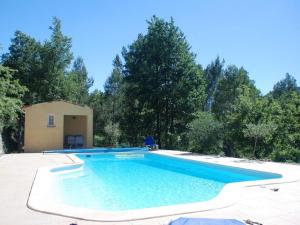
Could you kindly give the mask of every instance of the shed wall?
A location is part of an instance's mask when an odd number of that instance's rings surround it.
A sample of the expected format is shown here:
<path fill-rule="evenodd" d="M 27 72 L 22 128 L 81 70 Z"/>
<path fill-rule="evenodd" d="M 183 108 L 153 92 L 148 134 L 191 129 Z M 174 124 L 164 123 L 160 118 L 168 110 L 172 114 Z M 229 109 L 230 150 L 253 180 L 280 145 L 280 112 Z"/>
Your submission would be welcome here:
<path fill-rule="evenodd" d="M 67 115 L 82 116 L 86 116 L 86 148 L 92 148 L 93 142 L 93 113 L 91 109 L 87 107 L 83 107 L 69 103 L 61 101 L 56 102 L 49 102 L 33 105 L 24 109 L 25 113 L 25 133 L 24 148 L 25 152 L 40 152 L 45 150 L 58 149 L 63 149 L 64 139 L 64 116 Z M 48 127 L 48 115 L 54 115 L 54 127 Z"/>

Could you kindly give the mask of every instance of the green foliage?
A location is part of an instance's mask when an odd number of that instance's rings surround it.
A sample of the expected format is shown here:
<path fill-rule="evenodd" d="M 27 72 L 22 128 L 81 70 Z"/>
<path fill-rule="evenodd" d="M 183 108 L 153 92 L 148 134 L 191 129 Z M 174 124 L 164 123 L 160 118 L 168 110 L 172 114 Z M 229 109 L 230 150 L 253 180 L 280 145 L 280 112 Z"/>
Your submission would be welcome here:
<path fill-rule="evenodd" d="M 80 57 L 79 57 L 74 61 L 72 70 L 68 73 L 67 74 L 65 78 L 65 86 L 64 86 L 66 98 L 69 101 L 74 103 L 83 105 L 87 103 L 88 102 L 89 94 L 88 89 L 92 86 L 94 81 L 93 79 L 88 77 L 88 73 L 82 58 Z"/>
<path fill-rule="evenodd" d="M 113 61 L 113 70 L 110 77 L 106 80 L 106 82 L 104 86 L 104 89 L 107 95 L 114 96 L 116 96 L 117 95 L 119 90 L 122 83 L 123 78 L 122 69 L 123 71 L 123 66 L 120 58 L 119 55 L 116 55 L 115 59 Z"/>
<path fill-rule="evenodd" d="M 0 132 L 4 126 L 8 126 L 17 118 L 19 113 L 21 113 L 21 108 L 23 104 L 20 98 L 23 96 L 27 89 L 23 86 L 21 86 L 18 80 L 13 79 L 12 75 L 14 71 L 0 64 Z"/>
<path fill-rule="evenodd" d="M 282 98 L 278 103 L 278 108 L 273 114 L 277 115 L 274 119 L 275 124 L 278 126 L 278 129 L 276 130 L 274 139 L 272 143 L 275 149 L 300 149 L 300 94 L 296 92 L 292 92 L 283 100 Z"/>
<path fill-rule="evenodd" d="M 216 114 L 217 118 L 222 119 L 227 113 L 231 111 L 233 106 L 236 99 L 239 95 L 240 89 L 243 86 L 249 88 L 251 95 L 255 97 L 258 96 L 259 92 L 256 88 L 253 81 L 249 80 L 248 72 L 243 68 L 238 68 L 232 65 L 228 66 L 224 72 L 224 76 L 219 80 L 218 88 L 215 93 L 214 100 L 212 107 L 212 112 Z"/>
<path fill-rule="evenodd" d="M 119 125 L 118 123 L 114 123 L 110 121 L 109 121 L 105 127 L 104 128 L 104 129 L 107 139 L 109 145 L 116 146 L 118 143 L 119 138 L 121 134 L 120 133 Z"/>
<path fill-rule="evenodd" d="M 41 97 L 43 101 L 50 101 L 64 99 L 66 98 L 65 93 L 65 81 L 64 83 L 65 75 L 65 71 L 68 67 L 73 59 L 73 55 L 71 51 L 71 38 L 64 35 L 61 30 L 61 22 L 58 18 L 54 17 L 53 20 L 53 25 L 49 27 L 52 32 L 50 40 L 46 40 L 44 44 L 41 52 L 42 66 L 42 71 L 44 78 L 42 81 L 43 88 L 41 93 Z"/>
<path fill-rule="evenodd" d="M 38 42 L 33 38 L 25 34 L 20 31 L 16 31 L 14 38 L 12 38 L 10 47 L 9 48 L 9 53 L 3 54 L 2 59 L 3 65 L 15 70 L 13 74 L 13 78 L 19 80 L 20 84 L 25 86 L 30 90 L 23 95 L 22 101 L 26 104 L 30 104 L 41 101 L 41 95 L 43 87 L 42 83 L 44 78 L 42 71 L 42 65 L 41 54 L 42 44 Z"/>
<path fill-rule="evenodd" d="M 52 33 L 50 39 L 42 43 L 38 42 L 33 38 L 19 31 L 15 31 L 15 36 L 12 40 L 11 45 L 9 48 L 9 53 L 3 55 L 2 58 L 3 65 L 7 66 L 15 70 L 14 78 L 19 80 L 21 84 L 27 87 L 29 91 L 23 96 L 22 101 L 26 104 L 32 104 L 40 102 L 63 99 L 68 100 L 66 87 L 70 85 L 66 85 L 65 78 L 66 71 L 70 64 L 73 58 L 71 50 L 71 38 L 64 35 L 61 30 L 61 22 L 58 18 L 53 18 L 53 23 L 50 29 Z"/>
<path fill-rule="evenodd" d="M 105 141 L 105 137 L 100 135 L 94 135 L 94 141 L 93 145 L 96 147 L 102 147 L 107 145 L 107 143 Z"/>
<path fill-rule="evenodd" d="M 203 107 L 204 95 L 204 86 L 203 71 L 195 62 L 195 55 L 190 52 L 190 48 L 184 35 L 175 24 L 173 20 L 169 22 L 165 21 L 154 16 L 148 23 L 148 32 L 144 35 L 139 35 L 136 41 L 129 46 L 128 49 L 123 49 L 123 56 L 125 60 L 125 83 L 127 83 L 125 91 L 127 107 L 130 111 L 134 111 L 141 115 L 138 118 L 143 125 L 141 130 L 139 131 L 141 135 L 154 134 L 159 146 L 166 148 L 174 146 L 168 133 L 179 134 L 185 131 L 186 125 L 192 118 L 192 113 Z M 138 137 L 138 132 L 135 133 Z"/>
<path fill-rule="evenodd" d="M 212 113 L 202 112 L 197 115 L 197 118 L 192 121 L 188 126 L 189 129 L 187 134 L 189 142 L 189 150 L 193 152 L 203 153 L 210 154 L 219 154 L 222 150 L 222 139 L 223 127 L 221 123 L 215 119 Z"/>
<path fill-rule="evenodd" d="M 257 157 L 256 150 L 257 143 L 259 140 L 263 141 L 275 131 L 276 127 L 277 126 L 272 123 L 264 123 L 256 124 L 248 123 L 250 124 L 246 124 L 246 128 L 243 130 L 244 136 L 249 138 L 253 139 L 254 143 L 253 150 L 253 156 L 256 157 Z"/>
<path fill-rule="evenodd" d="M 91 93 L 89 97 L 88 104 L 94 111 L 94 133 L 96 134 L 95 138 L 95 143 L 105 145 L 115 145 L 121 141 L 125 140 L 128 135 L 124 135 L 120 128 L 120 122 L 122 118 L 122 114 L 124 110 L 122 106 L 123 102 L 123 90 L 122 86 L 123 82 L 122 63 L 120 57 L 117 55 L 113 61 L 113 70 L 111 74 L 106 81 L 104 88 L 106 92 L 102 93 L 101 91 L 97 90 Z"/>
<path fill-rule="evenodd" d="M 255 87 L 253 82 L 249 79 L 247 71 L 245 69 L 236 67 L 231 65 L 226 68 L 224 72 L 224 75 L 219 81 L 218 87 L 215 93 L 214 101 L 212 107 L 212 111 L 218 120 L 224 124 L 224 138 L 223 143 L 225 156 L 241 156 L 245 154 L 242 152 L 246 150 L 245 141 L 242 130 L 247 123 L 251 122 L 252 118 L 251 112 L 255 112 L 255 100 L 258 96 L 259 91 Z"/>
<path fill-rule="evenodd" d="M 288 73 L 287 73 L 284 79 L 275 84 L 272 92 L 271 93 L 273 97 L 273 98 L 278 99 L 285 95 L 290 93 L 291 92 L 298 92 L 300 95 L 300 89 L 298 86 L 297 88 L 296 80 L 295 78 Z"/>
<path fill-rule="evenodd" d="M 117 55 L 113 61 L 113 70 L 111 74 L 106 81 L 105 86 L 104 84 L 106 102 L 105 107 L 108 117 L 107 119 L 113 122 L 113 123 L 121 121 L 120 120 L 122 111 L 123 91 L 122 87 L 123 79 L 122 68 L 123 68 L 121 60 L 119 56 Z"/>
<path fill-rule="evenodd" d="M 21 108 L 23 104 L 21 98 L 27 90 L 24 86 L 20 85 L 18 80 L 13 79 L 13 75 L 14 71 L 0 64 L 0 153 L 4 152 L 3 151 L 2 134 L 3 128 L 9 128 L 13 124 L 20 114 L 22 114 Z M 10 140 L 6 136 L 7 132 L 5 132 L 3 136 L 4 138 L 4 143 L 7 144 L 7 140 Z M 4 149 L 7 151 L 10 146 L 5 144 Z"/>
<path fill-rule="evenodd" d="M 290 146 L 286 146 L 288 147 L 280 147 L 276 148 L 276 150 L 271 154 L 271 158 L 273 161 L 282 162 L 295 162 L 300 163 L 300 152 L 299 148 L 294 148 Z"/>
<path fill-rule="evenodd" d="M 96 90 L 89 94 L 88 105 L 92 110 L 93 108 L 93 129 L 94 127 L 93 133 L 100 136 L 104 135 L 104 124 L 105 124 L 107 120 L 107 116 L 105 112 L 104 102 L 105 103 L 104 95 L 101 91 L 97 90 Z"/>
<path fill-rule="evenodd" d="M 204 109 L 206 111 L 211 111 L 212 105 L 214 101 L 215 92 L 218 90 L 218 85 L 219 81 L 223 76 L 224 70 L 223 72 L 223 67 L 225 62 L 224 60 L 221 62 L 218 56 L 215 61 L 208 65 L 205 70 L 204 73 L 206 84 L 206 92 L 207 96 Z"/>

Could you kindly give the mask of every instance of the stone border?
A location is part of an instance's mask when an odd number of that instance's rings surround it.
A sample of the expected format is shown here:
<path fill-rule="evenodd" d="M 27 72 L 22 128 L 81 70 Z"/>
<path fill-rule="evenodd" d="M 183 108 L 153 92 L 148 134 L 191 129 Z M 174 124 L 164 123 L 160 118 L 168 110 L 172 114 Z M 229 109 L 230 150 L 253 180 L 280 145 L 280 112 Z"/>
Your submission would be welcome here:
<path fill-rule="evenodd" d="M 38 169 L 37 173 L 28 198 L 27 206 L 31 209 L 41 212 L 69 217 L 78 219 L 94 221 L 111 222 L 115 222 L 139 220 L 167 216 L 205 211 L 223 208 L 233 205 L 240 197 L 243 188 L 254 186 L 274 184 L 299 181 L 300 177 L 296 177 L 289 173 L 281 173 L 282 178 L 254 181 L 250 181 L 226 184 L 218 195 L 209 201 L 158 207 L 124 211 L 102 211 L 84 208 L 76 207 L 56 202 L 51 194 L 51 188 L 53 185 L 53 173 L 59 174 L 72 172 L 82 170 L 84 162 L 74 155 L 65 155 L 68 157 L 74 162 L 72 164 L 56 166 L 44 167 Z M 171 151 L 156 151 L 151 154 L 159 154 L 189 160 L 204 162 L 209 162 L 207 161 L 194 156 L 180 156 L 176 155 Z M 234 163 L 221 163 L 219 162 L 214 164 L 237 167 Z M 278 171 L 266 170 L 267 168 L 263 170 L 261 168 L 260 171 L 265 172 L 278 173 Z M 239 166 L 239 168 L 250 169 L 255 169 L 251 166 Z"/>

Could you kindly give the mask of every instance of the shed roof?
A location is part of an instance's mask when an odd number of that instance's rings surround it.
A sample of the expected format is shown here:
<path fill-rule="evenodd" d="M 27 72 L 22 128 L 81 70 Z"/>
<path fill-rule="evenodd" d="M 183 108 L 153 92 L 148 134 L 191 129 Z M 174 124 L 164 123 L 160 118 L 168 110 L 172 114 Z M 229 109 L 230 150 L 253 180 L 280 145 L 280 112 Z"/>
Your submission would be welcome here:
<path fill-rule="evenodd" d="M 91 108 L 85 105 L 84 106 L 77 104 L 71 103 L 63 100 L 60 100 L 56 101 L 44 102 L 30 105 L 26 105 L 22 107 L 23 111 L 25 111 L 30 108 L 34 107 L 38 107 L 48 104 L 48 105 L 51 104 L 68 104 L 72 106 L 79 107 L 83 109 L 90 110 L 88 111 L 92 110 Z"/>

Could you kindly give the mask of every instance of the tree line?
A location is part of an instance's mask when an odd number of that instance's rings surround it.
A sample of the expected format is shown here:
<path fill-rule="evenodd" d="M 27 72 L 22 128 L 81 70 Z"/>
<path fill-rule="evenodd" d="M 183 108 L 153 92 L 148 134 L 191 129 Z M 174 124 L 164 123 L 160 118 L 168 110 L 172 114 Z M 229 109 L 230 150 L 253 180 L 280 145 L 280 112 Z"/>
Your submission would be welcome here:
<path fill-rule="evenodd" d="M 239 157 L 250 157 L 274 160 L 300 162 L 300 90 L 294 77 L 287 73 L 283 79 L 276 84 L 270 92 L 264 95 L 258 90 L 245 68 L 232 65 L 225 66 L 225 61 L 218 57 L 204 68 L 198 63 L 184 34 L 171 18 L 170 22 L 154 16 L 148 22 L 147 33 L 138 35 L 131 45 L 123 48 L 113 61 L 113 69 L 104 86 L 104 91 L 97 89 L 89 91 L 93 84 L 93 79 L 89 76 L 82 57 L 74 58 L 71 50 L 72 40 L 61 32 L 61 20 L 53 18 L 50 38 L 41 42 L 20 31 L 16 31 L 8 51 L 1 57 L 0 78 L 1 91 L 0 104 L 0 126 L 6 150 L 21 148 L 24 116 L 20 108 L 22 105 L 33 104 L 46 101 L 63 100 L 91 107 L 94 112 L 94 146 L 141 146 L 146 135 L 153 135 L 160 148 L 185 150 L 205 154 L 215 154 Z"/>

